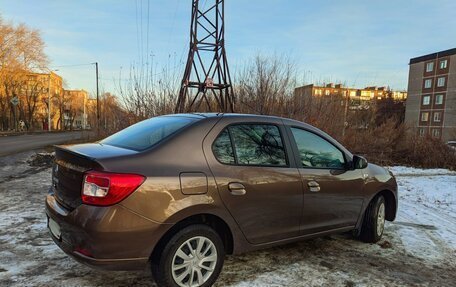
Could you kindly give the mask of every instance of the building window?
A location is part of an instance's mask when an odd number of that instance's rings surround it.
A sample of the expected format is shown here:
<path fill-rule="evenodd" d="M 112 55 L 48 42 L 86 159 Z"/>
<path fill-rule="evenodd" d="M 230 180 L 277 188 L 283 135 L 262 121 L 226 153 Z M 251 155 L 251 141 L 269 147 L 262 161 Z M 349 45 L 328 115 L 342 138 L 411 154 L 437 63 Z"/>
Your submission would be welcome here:
<path fill-rule="evenodd" d="M 427 96 L 423 96 L 423 99 L 422 104 L 425 105 L 429 105 L 430 103 L 430 97 L 428 94 Z"/>
<path fill-rule="evenodd" d="M 446 69 L 448 65 L 448 60 L 441 60 L 440 63 L 440 69 Z"/>
<path fill-rule="evenodd" d="M 424 128 L 420 128 L 419 131 L 419 135 L 422 137 L 424 137 L 425 133 L 425 129 Z"/>
<path fill-rule="evenodd" d="M 446 80 L 445 77 L 440 77 L 439 79 L 438 77 L 437 86 L 438 87 L 444 87 L 445 85 Z"/>
<path fill-rule="evenodd" d="M 328 96 L 330 95 L 330 90 L 325 90 L 325 95 Z"/>
<path fill-rule="evenodd" d="M 322 95 L 322 90 L 320 89 L 316 89 L 315 91 L 315 95 L 320 96 Z"/>
<path fill-rule="evenodd" d="M 440 105 L 443 104 L 443 99 L 444 95 L 443 94 L 439 94 L 435 96 L 435 103 L 436 105 Z"/>
<path fill-rule="evenodd" d="M 426 79 L 425 82 L 424 87 L 427 89 L 432 88 L 432 79 Z"/>
<path fill-rule="evenodd" d="M 433 137 L 438 138 L 440 137 L 440 130 L 438 129 L 433 129 L 432 133 Z"/>
<path fill-rule="evenodd" d="M 423 112 L 421 115 L 421 121 L 423 122 L 427 122 L 429 119 L 429 112 Z"/>
<path fill-rule="evenodd" d="M 441 122 L 441 118 L 442 114 L 441 112 L 434 112 L 434 122 Z"/>
<path fill-rule="evenodd" d="M 430 62 L 426 64 L 426 72 L 432 72 L 434 68 L 434 62 Z"/>

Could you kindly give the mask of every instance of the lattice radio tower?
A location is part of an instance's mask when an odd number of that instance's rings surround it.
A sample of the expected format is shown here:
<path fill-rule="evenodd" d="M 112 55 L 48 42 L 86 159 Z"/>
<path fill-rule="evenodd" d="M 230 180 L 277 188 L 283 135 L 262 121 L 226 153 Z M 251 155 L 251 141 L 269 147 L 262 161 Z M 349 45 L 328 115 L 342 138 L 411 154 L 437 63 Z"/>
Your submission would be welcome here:
<path fill-rule="evenodd" d="M 202 111 L 217 112 L 234 112 L 234 95 L 225 51 L 224 30 L 224 0 L 205 0 L 208 8 L 199 6 L 202 1 L 196 0 L 192 0 L 192 14 L 190 38 L 190 49 L 186 66 L 175 111 L 177 113 Z"/>

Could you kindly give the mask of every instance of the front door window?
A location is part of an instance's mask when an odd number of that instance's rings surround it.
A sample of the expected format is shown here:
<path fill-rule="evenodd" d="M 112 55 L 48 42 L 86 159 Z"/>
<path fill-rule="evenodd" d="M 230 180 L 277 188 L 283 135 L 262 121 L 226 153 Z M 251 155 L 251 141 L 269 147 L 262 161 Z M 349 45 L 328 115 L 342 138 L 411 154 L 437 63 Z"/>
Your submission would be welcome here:
<path fill-rule="evenodd" d="M 342 152 L 329 142 L 317 135 L 308 131 L 296 128 L 291 128 L 292 132 L 298 148 L 300 161 L 303 167 L 313 168 L 336 169 L 343 169 L 345 166 L 345 160 Z"/>

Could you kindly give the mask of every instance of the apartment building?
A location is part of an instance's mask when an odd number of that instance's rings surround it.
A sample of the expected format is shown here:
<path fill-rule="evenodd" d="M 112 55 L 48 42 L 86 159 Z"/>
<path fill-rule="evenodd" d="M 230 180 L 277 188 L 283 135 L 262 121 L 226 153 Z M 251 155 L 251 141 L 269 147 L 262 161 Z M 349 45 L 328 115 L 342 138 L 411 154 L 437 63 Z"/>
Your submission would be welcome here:
<path fill-rule="evenodd" d="M 49 97 L 51 100 L 51 130 L 64 129 L 84 129 L 88 128 L 87 111 L 89 97 L 87 91 L 83 90 L 65 90 L 63 87 L 63 81 L 62 77 L 54 72 L 48 73 L 29 73 L 22 94 L 24 98 L 27 94 L 29 101 L 32 97 L 35 101 L 36 109 L 33 121 L 35 124 L 34 129 L 48 130 L 49 104 Z M 23 102 L 27 102 L 25 99 Z"/>
<path fill-rule="evenodd" d="M 407 92 L 403 91 L 393 91 L 385 87 L 376 87 L 378 86 L 367 87 L 363 89 L 346 87 L 340 84 L 334 84 L 330 83 L 330 84 L 320 86 L 312 84 L 301 87 L 295 88 L 295 96 L 303 97 L 304 98 L 309 97 L 332 96 L 340 96 L 345 98 L 349 97 L 350 108 L 354 109 L 357 108 L 367 108 L 378 100 L 381 100 L 390 97 L 397 101 L 405 101 L 407 98 Z"/>
<path fill-rule="evenodd" d="M 64 90 L 64 113 L 63 117 L 64 125 L 65 129 L 86 129 L 88 124 L 88 112 L 89 96 L 87 91 L 83 90 Z"/>
<path fill-rule="evenodd" d="M 408 96 L 406 104 L 406 114 L 405 121 L 420 135 L 430 135 L 445 141 L 456 140 L 456 48 L 447 50 L 410 59 L 408 90 Z"/>
<path fill-rule="evenodd" d="M 49 97 L 51 100 L 51 129 L 57 129 L 59 119 L 58 110 L 59 98 L 63 93 L 63 80 L 61 76 L 53 72 L 49 73 L 28 73 L 26 82 L 23 88 L 22 97 L 27 97 L 29 102 L 33 100 L 36 107 L 35 115 L 34 116 L 35 128 L 46 130 L 48 130 L 49 106 Z M 27 99 L 22 101 L 27 102 Z"/>

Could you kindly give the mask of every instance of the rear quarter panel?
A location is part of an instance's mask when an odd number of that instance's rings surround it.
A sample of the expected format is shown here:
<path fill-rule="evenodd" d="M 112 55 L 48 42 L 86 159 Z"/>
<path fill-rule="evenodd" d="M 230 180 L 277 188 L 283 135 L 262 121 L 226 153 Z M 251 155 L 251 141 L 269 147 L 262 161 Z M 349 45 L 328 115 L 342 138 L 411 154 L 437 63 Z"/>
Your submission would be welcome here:
<path fill-rule="evenodd" d="M 205 137 L 220 118 L 216 117 L 202 120 L 166 142 L 164 142 L 152 150 L 130 157 L 105 160 L 101 163 L 106 169 L 121 172 L 137 173 L 147 176 L 146 180 L 140 188 L 122 202 L 121 205 L 129 210 L 155 222 L 167 224 L 170 228 L 176 223 L 194 215 L 203 214 L 209 214 L 217 216 L 226 222 L 235 237 L 238 232 L 235 224 L 221 202 L 215 181 L 204 156 L 202 144 Z M 200 181 L 201 187 L 195 185 L 191 188 L 196 191 L 194 195 L 187 195 L 182 192 L 179 175 L 182 173 L 198 173 L 207 175 L 207 182 Z"/>

